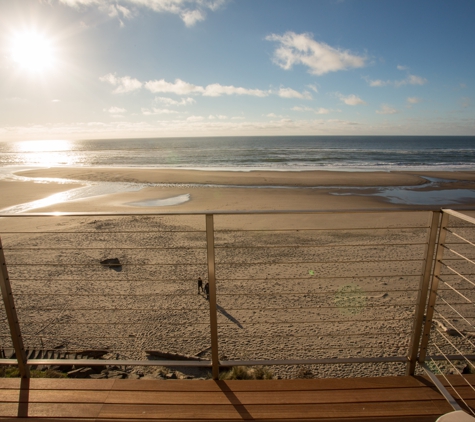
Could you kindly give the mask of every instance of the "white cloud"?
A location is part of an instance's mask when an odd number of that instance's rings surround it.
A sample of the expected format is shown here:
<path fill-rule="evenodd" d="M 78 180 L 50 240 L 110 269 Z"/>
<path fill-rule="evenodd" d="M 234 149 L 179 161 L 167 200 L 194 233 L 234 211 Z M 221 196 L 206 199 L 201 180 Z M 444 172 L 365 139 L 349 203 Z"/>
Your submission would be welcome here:
<path fill-rule="evenodd" d="M 293 111 L 304 112 L 312 112 L 316 114 L 326 114 L 330 113 L 331 110 L 321 107 L 317 109 L 316 109 L 309 107 L 302 107 L 296 106 L 292 108 Z"/>
<path fill-rule="evenodd" d="M 197 22 L 202 21 L 205 19 L 205 15 L 203 11 L 199 10 L 186 10 L 182 12 L 181 11 L 180 15 L 186 26 L 192 26 Z"/>
<path fill-rule="evenodd" d="M 397 67 L 398 70 L 408 70 L 409 68 L 407 66 L 399 65 Z"/>
<path fill-rule="evenodd" d="M 318 89 L 317 86 L 313 85 L 307 85 L 308 87 L 309 88 L 315 92 L 316 93 L 318 93 Z"/>
<path fill-rule="evenodd" d="M 177 15 L 182 19 L 186 26 L 192 26 L 196 23 L 205 19 L 207 11 L 216 11 L 225 4 L 227 0 L 56 0 L 61 3 L 75 8 L 84 7 L 96 7 L 101 11 L 106 13 L 112 17 L 117 17 L 120 21 L 119 14 L 125 18 L 130 19 L 135 13 L 129 7 L 139 10 L 140 8 L 151 10 L 158 13 L 169 13 Z"/>
<path fill-rule="evenodd" d="M 240 87 L 228 86 L 224 86 L 217 83 L 208 85 L 204 87 L 188 83 L 177 78 L 173 84 L 162 79 L 160 80 L 149 81 L 145 83 L 145 88 L 149 90 L 153 93 L 171 93 L 179 95 L 200 94 L 204 96 L 217 97 L 223 95 L 247 95 L 260 97 L 264 97 L 268 95 L 268 92 L 257 89 L 249 89 Z"/>
<path fill-rule="evenodd" d="M 386 104 L 382 104 L 380 110 L 376 110 L 376 113 L 379 114 L 395 114 L 399 112 L 395 109 Z"/>
<path fill-rule="evenodd" d="M 118 94 L 131 92 L 139 89 L 142 87 L 142 83 L 136 79 L 129 76 L 118 77 L 114 74 L 110 73 L 99 78 L 101 81 L 106 82 L 116 87 L 117 88 L 112 92 Z"/>
<path fill-rule="evenodd" d="M 351 106 L 362 105 L 366 104 L 366 102 L 357 96 L 353 94 L 347 96 L 341 95 L 343 94 L 338 94 L 338 96 L 342 102 L 343 101 L 346 104 Z"/>
<path fill-rule="evenodd" d="M 408 84 L 413 85 L 423 85 L 428 82 L 427 79 L 424 78 L 419 76 L 413 75 L 408 75 L 408 76 L 405 80 L 398 82 L 400 85 L 404 85 Z"/>
<path fill-rule="evenodd" d="M 208 119 L 213 120 L 217 119 L 222 120 L 227 120 L 228 118 L 228 116 L 222 115 L 210 115 L 209 114 Z"/>
<path fill-rule="evenodd" d="M 156 97 L 154 101 L 157 103 L 161 103 L 166 105 L 169 106 L 181 106 L 190 105 L 196 103 L 196 102 L 197 101 L 190 97 L 186 98 L 183 98 L 179 101 L 166 97 Z"/>
<path fill-rule="evenodd" d="M 145 88 L 154 93 L 171 93 L 179 95 L 187 95 L 195 93 L 201 93 L 205 90 L 201 87 L 185 82 L 180 79 L 176 79 L 174 83 L 167 82 L 163 79 L 159 80 L 149 81 L 145 83 Z"/>
<path fill-rule="evenodd" d="M 373 80 L 368 80 L 369 85 L 372 87 L 380 87 L 385 86 L 392 83 L 391 82 L 391 81 Z"/>
<path fill-rule="evenodd" d="M 113 106 L 108 109 L 103 109 L 103 111 L 105 111 L 111 114 L 118 114 L 126 112 L 126 109 L 118 107 Z"/>
<path fill-rule="evenodd" d="M 186 120 L 186 121 L 191 122 L 196 122 L 203 121 L 204 119 L 204 117 L 200 116 L 196 116 L 195 115 L 188 117 Z"/>
<path fill-rule="evenodd" d="M 289 98 L 308 99 L 312 99 L 312 95 L 307 91 L 305 91 L 301 93 L 291 88 L 280 88 L 277 95 L 283 98 Z"/>
<path fill-rule="evenodd" d="M 407 100 L 408 103 L 411 104 L 416 104 L 422 102 L 422 99 L 417 97 L 408 97 Z"/>
<path fill-rule="evenodd" d="M 372 87 L 381 87 L 391 85 L 398 87 L 405 85 L 425 85 L 428 81 L 427 79 L 419 76 L 409 74 L 405 79 L 392 81 L 388 80 L 384 81 L 379 79 L 373 80 L 367 79 L 368 84 Z"/>
<path fill-rule="evenodd" d="M 142 108 L 141 110 L 143 115 L 149 116 L 150 115 L 154 115 L 173 114 L 177 114 L 178 112 L 174 110 L 165 109 L 153 108 L 151 110 L 147 108 Z"/>
<path fill-rule="evenodd" d="M 240 87 L 228 86 L 224 86 L 216 83 L 214 84 L 210 84 L 205 87 L 203 92 L 203 96 L 217 97 L 223 95 L 246 95 L 260 97 L 266 97 L 268 94 L 268 92 L 257 89 L 249 89 Z"/>
<path fill-rule="evenodd" d="M 294 64 L 301 64 L 309 68 L 309 73 L 317 75 L 322 75 L 326 73 L 353 68 L 363 67 L 366 61 L 366 57 L 352 54 L 347 50 L 336 49 L 324 43 L 318 42 L 314 40 L 312 34 L 299 34 L 289 31 L 282 36 L 274 34 L 267 36 L 265 40 L 278 42 L 279 46 L 274 53 L 274 63 L 286 70 L 291 69 Z"/>

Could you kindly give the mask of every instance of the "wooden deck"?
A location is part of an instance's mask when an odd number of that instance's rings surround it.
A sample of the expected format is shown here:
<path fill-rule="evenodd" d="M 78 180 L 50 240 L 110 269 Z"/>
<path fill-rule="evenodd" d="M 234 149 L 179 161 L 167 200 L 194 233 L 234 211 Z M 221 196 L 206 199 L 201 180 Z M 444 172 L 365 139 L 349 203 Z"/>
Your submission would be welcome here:
<path fill-rule="evenodd" d="M 379 377 L 373 378 L 292 380 L 248 381 L 178 380 L 87 380 L 65 379 L 38 379 L 24 380 L 20 389 L 20 379 L 0 379 L 0 417 L 29 421 L 39 418 L 43 420 L 82 421 L 131 421 L 135 420 L 174 421 L 227 421 L 252 420 L 307 421 L 311 420 L 340 421 L 435 421 L 439 416 L 452 410 L 444 398 L 425 377 Z M 469 406 L 475 406 L 475 392 L 468 384 L 463 385 L 459 377 L 451 377 Z M 475 375 L 467 375 L 470 382 L 475 384 Z"/>

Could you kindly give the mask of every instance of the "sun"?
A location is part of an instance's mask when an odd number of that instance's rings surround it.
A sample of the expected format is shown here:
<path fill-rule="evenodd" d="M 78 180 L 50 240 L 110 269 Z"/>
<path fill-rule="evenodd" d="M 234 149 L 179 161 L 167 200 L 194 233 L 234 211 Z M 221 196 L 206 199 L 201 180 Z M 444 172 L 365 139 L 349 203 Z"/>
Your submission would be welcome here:
<path fill-rule="evenodd" d="M 54 67 L 55 59 L 55 50 L 52 41 L 43 34 L 32 30 L 25 30 L 25 31 L 17 33 L 13 35 L 10 50 L 10 54 L 13 61 L 21 68 L 33 72 L 42 72 L 50 69 Z"/>

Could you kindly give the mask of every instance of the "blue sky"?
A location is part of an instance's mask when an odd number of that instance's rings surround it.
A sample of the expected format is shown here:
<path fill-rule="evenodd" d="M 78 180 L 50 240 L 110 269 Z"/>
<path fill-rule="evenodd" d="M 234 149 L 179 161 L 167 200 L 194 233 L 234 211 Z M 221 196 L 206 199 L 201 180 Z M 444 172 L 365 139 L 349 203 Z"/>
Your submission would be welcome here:
<path fill-rule="evenodd" d="M 280 135 L 475 135 L 475 2 L 471 0 L 442 1 L 437 0 L 63 0 L 0 0 L 0 139 L 76 139 L 189 136 Z"/>

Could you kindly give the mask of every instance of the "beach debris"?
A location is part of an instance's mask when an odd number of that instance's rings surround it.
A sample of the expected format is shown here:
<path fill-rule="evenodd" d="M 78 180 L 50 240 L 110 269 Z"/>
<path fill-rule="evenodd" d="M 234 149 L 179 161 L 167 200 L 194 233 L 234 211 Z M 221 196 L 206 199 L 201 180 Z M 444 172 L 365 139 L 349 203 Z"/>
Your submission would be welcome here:
<path fill-rule="evenodd" d="M 149 360 L 151 358 L 150 357 L 157 358 L 165 360 L 180 360 L 201 361 L 207 361 L 207 359 L 205 359 L 195 356 L 193 356 L 182 354 L 166 352 L 156 351 L 150 351 L 150 350 L 145 352 L 149 355 Z"/>
<path fill-rule="evenodd" d="M 442 331 L 446 333 L 447 335 L 452 336 L 459 337 L 463 334 L 457 330 L 453 328 L 448 327 L 440 321 L 435 319 L 433 319 L 434 324 Z"/>
<path fill-rule="evenodd" d="M 68 378 L 89 378 L 90 375 L 94 373 L 93 369 L 90 367 L 84 367 L 86 368 L 81 368 L 72 370 L 68 372 L 67 371 Z"/>
<path fill-rule="evenodd" d="M 100 261 L 100 264 L 104 266 L 114 270 L 118 272 L 122 271 L 122 265 L 119 259 L 117 258 L 110 258 L 108 259 L 107 259 Z"/>

